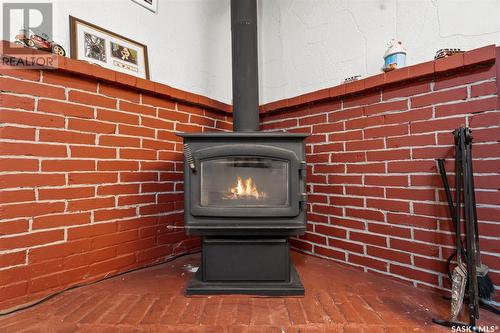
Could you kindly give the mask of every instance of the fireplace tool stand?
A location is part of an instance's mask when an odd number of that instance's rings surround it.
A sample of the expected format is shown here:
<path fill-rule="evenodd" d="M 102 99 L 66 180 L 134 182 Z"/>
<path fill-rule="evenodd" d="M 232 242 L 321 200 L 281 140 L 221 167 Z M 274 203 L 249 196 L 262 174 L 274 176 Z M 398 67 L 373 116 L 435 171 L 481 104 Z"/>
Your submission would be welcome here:
<path fill-rule="evenodd" d="M 452 200 L 443 160 L 438 160 L 439 169 L 443 183 L 455 232 L 457 265 L 450 277 L 452 281 L 451 308 L 450 320 L 432 319 L 434 323 L 448 327 L 459 327 L 468 331 L 479 332 L 480 328 L 476 326 L 479 315 L 479 308 L 480 296 L 478 284 L 478 277 L 487 289 L 491 289 L 486 266 L 481 264 L 474 185 L 472 165 L 472 155 L 471 151 L 472 141 L 471 131 L 467 128 L 460 127 L 453 132 L 455 140 L 455 165 L 456 201 L 454 206 Z M 469 319 L 469 324 L 457 321 L 464 299 L 467 298 L 467 303 Z M 462 213 L 461 200 L 463 194 L 465 242 L 462 241 L 461 230 L 461 219 Z M 489 295 L 493 290 L 481 291 Z"/>

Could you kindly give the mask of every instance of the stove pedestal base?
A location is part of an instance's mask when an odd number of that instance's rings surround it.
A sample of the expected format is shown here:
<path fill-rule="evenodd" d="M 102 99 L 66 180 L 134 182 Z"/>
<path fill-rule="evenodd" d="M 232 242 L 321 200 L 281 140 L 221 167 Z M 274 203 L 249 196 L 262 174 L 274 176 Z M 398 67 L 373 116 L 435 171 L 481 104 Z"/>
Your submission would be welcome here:
<path fill-rule="evenodd" d="M 212 281 L 208 282 L 202 281 L 203 270 L 200 268 L 188 285 L 185 292 L 187 296 L 196 295 L 241 294 L 250 295 L 273 296 L 303 296 L 305 291 L 299 276 L 293 264 L 291 264 L 290 281 L 286 282 L 276 281 L 253 281 L 249 282 L 241 281 L 230 281 L 216 282 Z"/>
<path fill-rule="evenodd" d="M 257 238 L 245 237 L 202 237 L 202 262 L 198 271 L 186 290 L 186 295 L 235 294 L 241 294 L 275 296 L 304 295 L 304 289 L 299 276 L 290 259 L 289 250 L 290 252 L 288 237 L 261 237 Z"/>

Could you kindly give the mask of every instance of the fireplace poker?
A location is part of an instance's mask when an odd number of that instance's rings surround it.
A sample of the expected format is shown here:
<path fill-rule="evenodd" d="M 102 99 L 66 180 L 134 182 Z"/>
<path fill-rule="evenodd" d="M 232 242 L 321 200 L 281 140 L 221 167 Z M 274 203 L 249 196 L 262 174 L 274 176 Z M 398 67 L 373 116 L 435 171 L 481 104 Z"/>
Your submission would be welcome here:
<path fill-rule="evenodd" d="M 465 133 L 466 147 L 466 158 L 468 162 L 470 174 L 468 187 L 469 186 L 471 197 L 471 208 L 472 212 L 471 221 L 473 225 L 475 238 L 474 237 L 476 260 L 476 268 L 477 276 L 478 294 L 479 298 L 485 300 L 491 300 L 491 298 L 494 293 L 494 286 L 488 274 L 489 268 L 481 262 L 481 257 L 479 240 L 479 236 L 476 201 L 475 195 L 474 174 L 473 170 L 472 147 L 472 139 L 471 130 L 467 128 Z"/>

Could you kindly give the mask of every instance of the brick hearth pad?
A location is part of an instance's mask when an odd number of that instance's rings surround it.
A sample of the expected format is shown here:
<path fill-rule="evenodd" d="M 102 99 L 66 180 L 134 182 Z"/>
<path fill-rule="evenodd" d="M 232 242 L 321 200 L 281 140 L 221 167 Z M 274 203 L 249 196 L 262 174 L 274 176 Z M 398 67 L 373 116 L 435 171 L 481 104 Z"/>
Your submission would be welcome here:
<path fill-rule="evenodd" d="M 113 278 L 93 285 L 69 291 L 33 308 L 0 318 L 0 332 L 6 332 L 189 332 L 239 333 L 248 332 L 304 333 L 309 332 L 450 332 L 450 330 L 434 325 L 430 322 L 432 317 L 446 318 L 449 311 L 449 303 L 430 290 L 420 290 L 376 274 L 363 272 L 334 262 L 293 252 L 293 258 L 306 288 L 306 297 L 273 298 L 238 296 L 183 297 L 183 289 L 193 273 L 188 270 L 199 263 L 199 254 L 185 256 L 165 264 Z M 500 326 L 500 320 L 482 310 L 480 324 Z"/>

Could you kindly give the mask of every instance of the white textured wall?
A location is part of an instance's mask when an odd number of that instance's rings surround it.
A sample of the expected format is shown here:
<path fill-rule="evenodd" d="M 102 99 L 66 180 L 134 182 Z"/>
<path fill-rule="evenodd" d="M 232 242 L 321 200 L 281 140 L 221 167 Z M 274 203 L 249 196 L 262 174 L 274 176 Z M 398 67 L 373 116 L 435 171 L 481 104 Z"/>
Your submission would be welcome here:
<path fill-rule="evenodd" d="M 24 1 L 14 0 L 0 0 L 0 2 L 52 2 L 54 11 L 54 39 L 69 52 L 69 14 L 142 43 L 148 46 L 150 71 L 151 79 L 178 88 L 230 103 L 231 99 L 230 24 L 229 0 L 159 0 L 158 12 L 155 14 L 129 0 L 28 0 Z"/>
<path fill-rule="evenodd" d="M 386 44 L 393 37 L 400 39 L 408 49 L 407 64 L 411 65 L 433 59 L 436 51 L 441 48 L 459 48 L 467 50 L 490 44 L 500 44 L 500 0 L 318 0 L 260 0 L 261 7 L 260 46 L 261 104 L 302 94 L 308 92 L 339 84 L 344 78 L 360 74 L 364 77 L 381 72 Z"/>
<path fill-rule="evenodd" d="M 265 103 L 339 84 L 344 78 L 359 74 L 365 77 L 380 72 L 387 41 L 394 37 L 401 39 L 408 50 L 408 65 L 433 59 L 435 52 L 441 48 L 461 48 L 466 50 L 490 44 L 500 44 L 500 0 L 259 0 L 259 58 L 260 102 Z M 158 14 L 152 13 L 129 0 L 54 0 L 54 39 L 69 50 L 69 15 L 75 16 L 148 45 L 151 76 L 153 80 L 226 102 L 231 103 L 230 15 L 229 0 L 159 0 Z"/>

